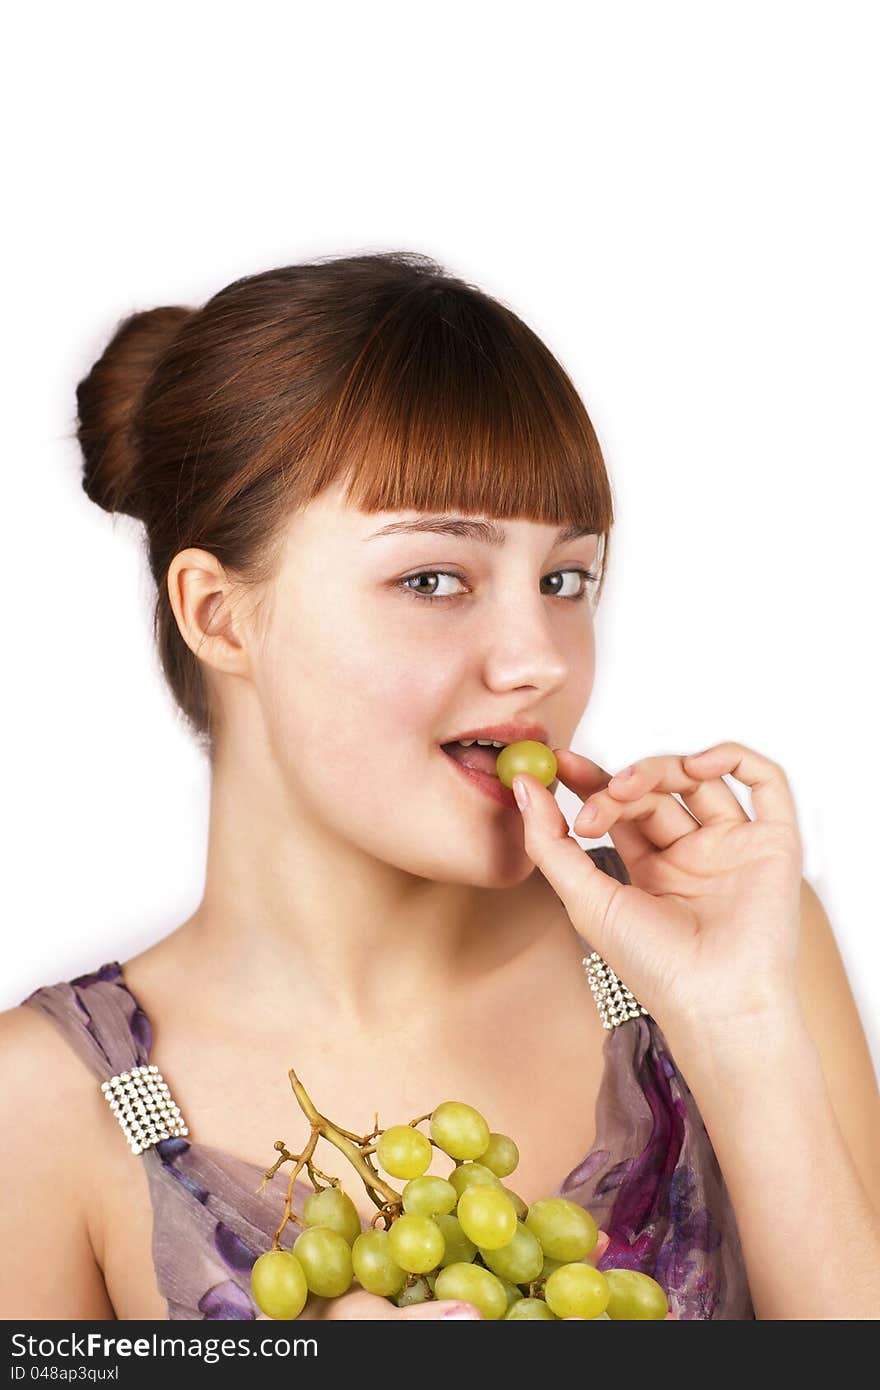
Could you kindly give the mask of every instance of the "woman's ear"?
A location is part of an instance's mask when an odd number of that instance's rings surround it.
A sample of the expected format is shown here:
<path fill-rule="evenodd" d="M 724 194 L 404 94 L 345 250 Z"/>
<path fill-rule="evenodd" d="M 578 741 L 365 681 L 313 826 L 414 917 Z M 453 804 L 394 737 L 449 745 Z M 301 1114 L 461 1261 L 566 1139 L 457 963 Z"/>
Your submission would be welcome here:
<path fill-rule="evenodd" d="M 186 548 L 175 555 L 169 567 L 167 578 L 168 596 L 182 637 L 196 656 L 215 670 L 239 675 L 247 674 L 249 667 L 237 602 L 239 589 L 213 554 L 200 548 Z"/>

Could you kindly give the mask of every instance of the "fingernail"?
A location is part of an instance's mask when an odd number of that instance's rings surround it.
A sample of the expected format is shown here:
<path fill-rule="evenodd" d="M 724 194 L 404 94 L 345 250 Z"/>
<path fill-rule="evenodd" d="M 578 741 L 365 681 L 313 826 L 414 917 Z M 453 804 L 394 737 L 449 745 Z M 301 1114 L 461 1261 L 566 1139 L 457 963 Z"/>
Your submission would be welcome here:
<path fill-rule="evenodd" d="M 444 1318 L 456 1319 L 475 1320 L 479 1320 L 479 1315 L 476 1311 L 472 1311 L 462 1307 L 457 1307 L 446 1311 L 443 1315 Z"/>
<path fill-rule="evenodd" d="M 580 823 L 590 822 L 596 818 L 598 811 L 597 805 L 593 804 L 584 807 L 578 818 Z"/>
<path fill-rule="evenodd" d="M 530 797 L 527 785 L 520 777 L 515 777 L 512 784 L 512 788 L 518 807 L 522 810 L 526 809 L 530 804 Z"/>

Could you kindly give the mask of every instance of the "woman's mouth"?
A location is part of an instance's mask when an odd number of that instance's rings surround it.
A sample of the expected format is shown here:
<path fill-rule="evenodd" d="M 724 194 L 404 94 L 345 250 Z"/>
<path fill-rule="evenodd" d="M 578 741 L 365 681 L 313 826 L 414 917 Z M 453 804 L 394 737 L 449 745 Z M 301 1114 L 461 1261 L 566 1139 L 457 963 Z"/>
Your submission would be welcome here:
<path fill-rule="evenodd" d="M 496 767 L 497 754 L 500 750 L 492 746 L 473 744 L 465 746 L 458 742 L 439 745 L 441 751 L 462 777 L 486 796 L 508 809 L 518 810 L 512 790 L 506 787 L 497 776 Z"/>

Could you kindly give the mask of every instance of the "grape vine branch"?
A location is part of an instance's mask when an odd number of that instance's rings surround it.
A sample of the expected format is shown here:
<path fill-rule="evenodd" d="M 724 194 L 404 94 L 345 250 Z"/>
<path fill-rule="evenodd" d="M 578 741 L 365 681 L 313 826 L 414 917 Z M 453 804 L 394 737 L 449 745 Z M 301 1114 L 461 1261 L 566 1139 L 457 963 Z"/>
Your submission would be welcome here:
<path fill-rule="evenodd" d="M 294 1185 L 299 1174 L 305 1168 L 316 1192 L 323 1190 L 322 1185 L 339 1186 L 340 1180 L 321 1171 L 314 1163 L 312 1157 L 319 1138 L 324 1138 L 344 1154 L 360 1176 L 371 1199 L 378 1208 L 370 1227 L 374 1227 L 381 1217 L 387 1230 L 403 1209 L 403 1195 L 382 1178 L 371 1160 L 376 1147 L 374 1142 L 382 1133 L 376 1112 L 373 1129 L 368 1135 L 359 1136 L 341 1127 L 319 1112 L 294 1069 L 290 1067 L 288 1074 L 295 1096 L 311 1127 L 310 1136 L 301 1154 L 290 1153 L 284 1140 L 276 1140 L 274 1147 L 281 1155 L 265 1174 L 256 1192 L 260 1192 L 284 1163 L 289 1161 L 295 1164 L 289 1178 L 282 1221 L 274 1234 L 271 1249 L 280 1249 L 280 1237 L 288 1221 L 303 1224 L 292 1208 Z M 411 1128 L 432 1117 L 432 1111 L 409 1122 Z"/>

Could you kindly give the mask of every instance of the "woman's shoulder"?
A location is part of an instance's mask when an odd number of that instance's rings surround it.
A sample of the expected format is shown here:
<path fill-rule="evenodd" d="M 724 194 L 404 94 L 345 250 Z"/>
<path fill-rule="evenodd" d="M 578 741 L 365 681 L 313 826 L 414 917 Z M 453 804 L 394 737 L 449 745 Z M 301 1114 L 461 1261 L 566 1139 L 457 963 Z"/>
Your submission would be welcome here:
<path fill-rule="evenodd" d="M 70 1066 L 71 1053 L 44 1013 L 31 1005 L 32 994 L 27 1000 L 0 1012 L 0 1075 L 5 1083 L 20 1086 L 25 1089 L 51 1080 L 60 1069 L 74 1078 L 83 1072 L 82 1066 Z"/>
<path fill-rule="evenodd" d="M 105 1126 L 107 1108 L 93 1073 L 45 1013 L 24 1001 L 0 1013 L 0 1131 L 8 1135 L 13 1128 L 25 1132 L 29 1149 L 35 1154 L 48 1151 L 58 1169 L 85 1171 L 89 1147 L 83 1140 L 92 1126 Z"/>
<path fill-rule="evenodd" d="M 101 1070 L 103 1054 L 99 1032 L 83 999 L 90 982 L 116 979 L 114 963 L 91 973 L 37 987 L 16 1005 L 0 1012 L 0 1051 L 3 1081 L 37 1100 L 53 1100 L 52 1109 L 60 1113 L 68 1102 L 75 1104 L 78 1098 L 102 1096 L 95 1084 L 95 1072 Z"/>
<path fill-rule="evenodd" d="M 14 1299 L 23 1316 L 113 1317 L 113 1311 L 103 1283 L 99 1255 L 102 1249 L 101 1196 L 103 1182 L 102 1139 L 112 1118 L 92 1072 L 45 1013 L 24 1001 L 0 1013 L 0 1130 L 5 1138 L 0 1150 L 0 1189 L 15 1193 L 17 1202 L 4 1213 L 3 1232 L 7 1240 L 22 1247 L 15 1286 L 4 1287 L 4 1299 Z M 49 1312 L 45 1265 L 37 1265 L 30 1252 L 44 1245 L 40 1233 L 48 1220 L 58 1247 L 58 1264 L 67 1277 L 64 1287 L 52 1294 Z"/>
<path fill-rule="evenodd" d="M 110 961 L 92 971 L 34 989 L 20 1004 L 24 1013 L 43 1017 L 49 1027 L 85 1065 L 86 1071 L 102 1080 L 147 1058 L 135 1054 L 149 1052 L 150 1041 L 147 1027 L 137 1028 L 137 1005 L 126 988 L 119 961 Z"/>

